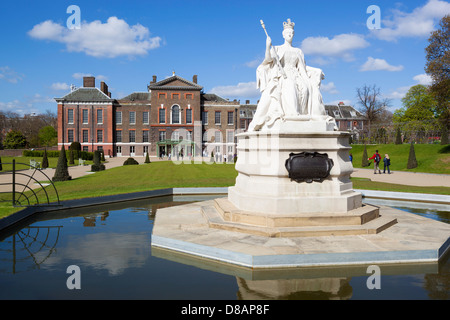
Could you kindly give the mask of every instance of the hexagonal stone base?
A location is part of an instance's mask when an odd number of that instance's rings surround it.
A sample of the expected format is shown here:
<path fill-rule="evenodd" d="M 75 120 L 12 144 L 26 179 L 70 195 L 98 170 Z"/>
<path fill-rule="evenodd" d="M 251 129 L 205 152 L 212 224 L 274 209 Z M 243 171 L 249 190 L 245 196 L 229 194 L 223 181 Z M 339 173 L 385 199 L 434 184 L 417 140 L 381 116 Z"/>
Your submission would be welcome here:
<path fill-rule="evenodd" d="M 387 207 L 379 207 L 379 216 L 397 221 L 397 223 L 379 233 L 374 234 L 305 236 L 299 237 L 283 236 L 275 237 L 211 228 L 208 219 L 203 215 L 202 207 L 214 207 L 214 199 L 185 205 L 159 209 L 156 214 L 152 236 L 152 246 L 172 250 L 177 252 L 232 265 L 253 268 L 283 268 L 309 266 L 402 263 L 435 262 L 441 259 L 450 246 L 450 225 L 395 209 Z"/>

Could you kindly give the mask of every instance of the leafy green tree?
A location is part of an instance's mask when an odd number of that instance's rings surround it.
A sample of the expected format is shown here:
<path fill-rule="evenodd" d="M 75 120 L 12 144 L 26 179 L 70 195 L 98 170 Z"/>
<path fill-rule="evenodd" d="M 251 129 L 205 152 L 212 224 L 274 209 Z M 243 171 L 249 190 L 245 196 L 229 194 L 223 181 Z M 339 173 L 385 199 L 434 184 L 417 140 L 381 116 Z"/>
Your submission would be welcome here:
<path fill-rule="evenodd" d="M 38 135 L 40 141 L 42 145 L 48 146 L 55 145 L 57 142 L 57 132 L 53 126 L 45 126 L 40 129 Z"/>
<path fill-rule="evenodd" d="M 12 130 L 7 133 L 7 134 L 3 142 L 5 148 L 8 149 L 18 149 L 25 148 L 27 144 L 27 141 L 25 136 L 19 131 Z"/>
<path fill-rule="evenodd" d="M 430 93 L 429 89 L 427 86 L 419 84 L 414 86 L 410 88 L 406 94 L 402 99 L 402 102 L 404 107 L 395 111 L 393 118 L 393 122 L 403 122 L 416 121 L 431 120 L 435 118 L 435 114 L 437 105 L 436 101 Z"/>
<path fill-rule="evenodd" d="M 450 118 L 450 14 L 448 14 L 441 19 L 438 29 L 432 32 L 429 38 L 429 44 L 426 48 L 426 58 L 427 60 L 425 70 L 427 74 L 431 76 L 433 82 L 431 86 L 431 91 L 436 101 L 438 102 L 437 113 L 440 118 L 446 120 L 445 123 L 448 126 Z"/>

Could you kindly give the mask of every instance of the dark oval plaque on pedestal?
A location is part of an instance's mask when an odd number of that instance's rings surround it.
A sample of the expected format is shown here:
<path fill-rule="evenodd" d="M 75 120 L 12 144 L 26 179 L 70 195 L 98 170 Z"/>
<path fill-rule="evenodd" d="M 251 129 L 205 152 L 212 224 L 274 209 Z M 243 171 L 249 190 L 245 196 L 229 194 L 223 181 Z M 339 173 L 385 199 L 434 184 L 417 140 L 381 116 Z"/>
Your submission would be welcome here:
<path fill-rule="evenodd" d="M 290 153 L 289 158 L 285 161 L 285 166 L 289 174 L 289 178 L 297 182 L 305 182 L 310 183 L 314 181 L 321 182 L 328 177 L 332 168 L 334 164 L 332 159 L 328 158 L 327 153 L 323 154 L 316 152 L 302 152 L 297 154 L 293 153 Z"/>

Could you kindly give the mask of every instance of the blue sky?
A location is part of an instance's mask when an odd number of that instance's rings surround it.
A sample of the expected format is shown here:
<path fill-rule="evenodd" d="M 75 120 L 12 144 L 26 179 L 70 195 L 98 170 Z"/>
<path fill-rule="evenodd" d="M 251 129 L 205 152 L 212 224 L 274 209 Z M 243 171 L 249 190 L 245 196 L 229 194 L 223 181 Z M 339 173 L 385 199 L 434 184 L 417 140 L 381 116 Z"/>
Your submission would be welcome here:
<path fill-rule="evenodd" d="M 384 96 L 392 99 L 392 111 L 401 107 L 401 98 L 411 86 L 419 83 L 428 84 L 430 80 L 425 73 L 425 50 L 430 32 L 436 29 L 441 18 L 450 12 L 450 2 L 441 0 L 403 0 L 398 2 L 381 0 L 317 1 L 266 1 L 204 0 L 126 1 L 43 1 L 0 1 L 0 39 L 2 46 L 0 53 L 0 110 L 22 113 L 56 111 L 55 97 L 61 97 L 69 92 L 69 85 L 82 86 L 82 75 L 95 75 L 98 87 L 101 80 L 107 82 L 113 98 L 121 98 L 135 91 L 145 91 L 154 74 L 161 80 L 175 73 L 190 81 L 195 73 L 206 94 L 213 92 L 229 99 L 250 100 L 253 104 L 260 98 L 255 83 L 256 66 L 264 59 L 265 34 L 260 25 L 261 18 L 264 22 L 274 45 L 282 44 L 282 23 L 289 18 L 296 24 L 293 45 L 304 50 L 307 65 L 322 68 L 326 76 L 321 87 L 325 103 L 335 104 L 342 101 L 356 106 L 356 88 L 365 84 L 378 86 Z M 77 5 L 81 11 L 81 29 L 67 29 L 67 19 L 72 15 L 66 11 L 70 5 Z M 379 6 L 381 14 L 380 29 L 370 30 L 365 22 L 372 14 L 366 12 L 370 5 Z"/>

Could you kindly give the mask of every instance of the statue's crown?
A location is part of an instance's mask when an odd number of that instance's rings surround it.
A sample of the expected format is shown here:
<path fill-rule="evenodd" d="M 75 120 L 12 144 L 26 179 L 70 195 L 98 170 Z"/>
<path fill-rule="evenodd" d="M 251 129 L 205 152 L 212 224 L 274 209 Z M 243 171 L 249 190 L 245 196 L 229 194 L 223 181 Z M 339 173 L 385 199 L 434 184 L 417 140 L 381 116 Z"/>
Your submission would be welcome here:
<path fill-rule="evenodd" d="M 295 23 L 293 21 L 292 23 L 290 19 L 287 19 L 287 22 L 283 22 L 283 25 L 284 29 L 289 28 L 294 29 L 294 27 Z"/>

